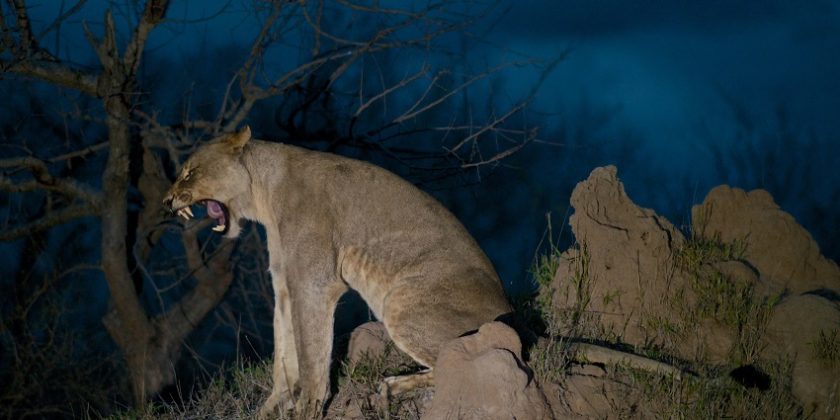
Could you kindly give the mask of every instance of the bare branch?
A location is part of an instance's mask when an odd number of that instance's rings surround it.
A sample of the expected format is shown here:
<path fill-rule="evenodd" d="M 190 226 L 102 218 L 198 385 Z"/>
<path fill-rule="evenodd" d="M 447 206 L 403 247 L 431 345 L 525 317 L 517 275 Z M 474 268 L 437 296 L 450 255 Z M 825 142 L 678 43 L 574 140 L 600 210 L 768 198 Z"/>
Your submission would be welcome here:
<path fill-rule="evenodd" d="M 206 263 L 202 258 L 194 228 L 182 231 L 182 242 L 184 246 L 189 267 L 197 281 L 196 286 L 184 297 L 164 313 L 156 318 L 155 322 L 171 331 L 174 339 L 180 342 L 200 321 L 206 314 L 216 306 L 228 289 L 233 279 L 233 273 L 228 266 L 231 253 L 233 249 L 234 241 L 225 239 L 214 254 L 207 257 Z"/>
<path fill-rule="evenodd" d="M 88 155 L 96 152 L 103 149 L 107 148 L 109 142 L 105 141 L 76 151 L 70 152 L 57 156 L 47 159 L 46 162 L 53 163 L 70 159 L 78 157 L 84 157 Z"/>
<path fill-rule="evenodd" d="M 376 14 L 384 14 L 410 16 L 416 15 L 416 13 L 400 9 L 391 9 L 378 6 L 378 2 L 376 7 L 372 7 L 350 2 L 346 0 L 336 0 L 337 3 L 349 8 L 349 9 Z M 441 3 L 428 5 L 431 8 L 439 8 Z"/>
<path fill-rule="evenodd" d="M 264 21 L 259 33 L 252 43 L 250 54 L 229 84 L 219 112 L 219 119 L 214 134 L 218 134 L 218 128 L 221 124 L 221 117 L 229 114 L 225 110 L 228 104 L 227 98 L 230 87 L 234 80 L 238 78 L 240 90 L 243 100 L 238 104 L 238 109 L 232 108 L 230 113 L 232 116 L 225 126 L 223 131 L 233 131 L 246 117 L 257 100 L 270 96 L 254 84 L 255 66 L 265 50 L 265 43 L 271 29 L 276 22 L 285 2 L 273 2 L 270 14 Z"/>
<path fill-rule="evenodd" d="M 76 4 L 69 9 L 58 17 L 48 26 L 41 31 L 38 36 L 38 40 L 42 38 L 50 32 L 55 29 L 59 28 L 62 23 L 71 16 L 79 11 L 83 7 L 87 0 L 79 0 Z"/>
<path fill-rule="evenodd" d="M 40 49 L 32 31 L 24 0 L 7 0 L 14 11 L 16 22 L 14 31 L 19 34 L 19 41 L 16 43 L 4 19 L 0 19 L 0 28 L 3 32 L 2 44 L 12 52 L 12 58 L 0 60 L 0 71 L 7 73 L 14 73 L 38 79 L 61 86 L 72 88 L 91 95 L 95 94 L 96 77 L 81 70 L 71 68 L 62 64 L 54 57 L 45 51 Z"/>
<path fill-rule="evenodd" d="M 95 209 L 100 209 L 103 200 L 101 194 L 89 187 L 72 179 L 54 177 L 49 171 L 45 162 L 33 157 L 20 157 L 0 160 L 0 168 L 28 168 L 35 180 L 21 183 L 16 183 L 4 176 L 0 176 L 0 189 L 12 192 L 24 192 L 41 190 L 54 191 L 69 197 L 83 200 Z M 73 153 L 57 157 L 56 160 L 65 159 Z M 74 153 L 81 153 L 85 150 Z"/>
<path fill-rule="evenodd" d="M 265 48 L 265 42 L 271 29 L 279 17 L 282 9 L 283 2 L 274 2 L 272 8 L 271 12 L 268 17 L 264 21 L 259 33 L 252 43 L 251 49 L 248 58 L 237 73 L 239 75 L 240 85 L 243 95 L 249 94 L 249 88 L 253 83 L 254 67 L 257 61 L 261 58 Z"/>
<path fill-rule="evenodd" d="M 330 53 L 304 63 L 286 73 L 272 83 L 269 88 L 258 90 L 254 96 L 255 100 L 263 99 L 283 93 L 286 89 L 299 83 L 305 79 L 310 73 L 319 67 L 331 61 L 352 55 L 352 51 L 346 50 L 337 50 Z"/>
<path fill-rule="evenodd" d="M 129 74 L 133 76 L 137 71 L 142 53 L 146 43 L 147 38 L 152 29 L 162 21 L 169 6 L 169 0 L 147 0 L 145 5 L 143 14 L 136 28 L 133 36 L 126 49 L 123 62 Z"/>
<path fill-rule="evenodd" d="M 117 56 L 116 41 L 116 33 L 115 24 L 110 9 L 105 10 L 104 25 L 104 32 L 102 40 L 97 40 L 86 23 L 83 23 L 83 27 L 86 38 L 96 53 L 98 58 L 104 69 L 112 71 Z"/>
<path fill-rule="evenodd" d="M 495 73 L 512 66 L 520 65 L 523 63 L 515 62 L 510 62 L 499 65 L 479 74 L 475 75 L 460 85 L 449 91 L 440 97 L 428 103 L 421 108 L 417 109 L 425 98 L 426 94 L 422 95 L 409 110 L 402 115 L 396 118 L 393 122 L 398 124 L 416 117 L 420 114 L 429 110 L 441 104 L 454 95 L 464 90 L 471 85 L 478 81 L 486 78 Z M 430 90 L 437 78 L 436 78 L 430 84 L 429 88 Z"/>
<path fill-rule="evenodd" d="M 8 28 L 6 22 L 6 18 L 3 7 L 0 7 L 0 36 L 3 36 L 0 39 L 0 52 L 6 49 L 12 50 L 12 52 L 14 55 L 16 46 L 13 38 L 11 34 L 12 33 Z"/>
<path fill-rule="evenodd" d="M 95 209 L 99 209 L 102 204 L 102 200 L 101 195 L 84 185 L 72 180 L 57 178 L 51 178 L 51 183 L 47 184 L 36 181 L 28 181 L 16 183 L 4 176 L 0 176 L 0 190 L 11 192 L 20 192 L 49 191 L 56 192 L 68 197 L 81 199 L 90 205 Z"/>
<path fill-rule="evenodd" d="M 500 117 L 494 118 L 492 121 L 485 125 L 478 131 L 462 139 L 459 143 L 449 150 L 451 152 L 455 152 L 466 144 L 478 138 L 489 131 L 493 130 L 500 124 L 504 123 L 508 118 L 526 107 L 528 103 L 527 100 L 519 103 L 515 106 L 508 110 L 505 114 Z"/>
<path fill-rule="evenodd" d="M 37 41 L 33 35 L 24 0 L 9 0 L 9 4 L 14 10 L 16 18 L 16 27 L 21 39 L 21 51 L 27 55 L 33 55 L 38 49 Z"/>
<path fill-rule="evenodd" d="M 0 71 L 5 72 L 14 73 L 33 78 L 38 79 L 64 87 L 75 89 L 92 96 L 96 96 L 96 77 L 81 70 L 72 69 L 64 65 L 49 61 L 39 61 L 27 59 L 22 61 L 12 62 L 5 60 L 0 60 Z"/>
<path fill-rule="evenodd" d="M 461 168 L 467 169 L 485 165 L 497 162 L 515 153 L 527 144 L 527 141 L 517 144 L 496 154 L 490 158 L 475 162 L 471 162 L 467 163 L 461 165 Z"/>
<path fill-rule="evenodd" d="M 353 116 L 355 118 L 357 117 L 369 107 L 379 100 L 399 89 L 422 77 L 427 74 L 429 70 L 428 66 L 424 65 L 418 72 L 410 76 L 404 78 L 397 83 L 379 93 L 371 98 L 363 104 L 359 106 Z"/>
<path fill-rule="evenodd" d="M 70 221 L 81 217 L 94 216 L 99 214 L 98 209 L 91 205 L 87 204 L 68 206 L 58 211 L 52 212 L 28 224 L 5 231 L 0 231 L 0 241 L 9 241 L 30 235 L 36 232 L 50 228 Z"/>

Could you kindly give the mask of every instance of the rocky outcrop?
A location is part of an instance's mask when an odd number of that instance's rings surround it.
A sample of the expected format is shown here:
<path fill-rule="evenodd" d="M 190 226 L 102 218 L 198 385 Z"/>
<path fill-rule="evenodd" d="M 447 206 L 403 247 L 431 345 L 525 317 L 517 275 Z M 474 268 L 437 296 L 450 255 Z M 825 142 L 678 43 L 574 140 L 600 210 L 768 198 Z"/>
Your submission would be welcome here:
<path fill-rule="evenodd" d="M 788 360 L 792 363 L 792 381 L 793 393 L 805 406 L 807 412 L 814 412 L 816 418 L 840 419 L 840 334 L 840 304 L 816 295 L 805 294 L 787 297 L 774 307 L 773 313 L 768 325 L 765 340 L 766 346 L 762 355 L 765 359 Z M 834 355 L 838 360 L 830 360 L 830 355 L 824 353 L 832 350 L 839 353 Z"/>
<path fill-rule="evenodd" d="M 828 360 L 817 351 L 821 341 L 836 339 L 836 346 L 840 343 L 840 310 L 840 270 L 835 262 L 822 256 L 814 239 L 793 217 L 778 206 L 769 193 L 763 190 L 746 191 L 724 185 L 713 188 L 701 204 L 692 208 L 693 230 L 702 238 L 744 243 L 744 259 L 760 276 L 755 293 L 780 301 L 773 307 L 768 324 L 761 358 L 789 360 L 792 364 L 793 393 L 820 418 L 840 418 L 840 360 Z"/>
<path fill-rule="evenodd" d="M 428 411 L 424 414 L 423 419 L 549 419 L 553 417 L 544 395 L 530 376 L 522 361 L 520 340 L 515 331 L 501 322 L 492 322 L 481 327 L 477 333 L 451 341 L 442 348 L 435 369 L 435 396 Z"/>
<path fill-rule="evenodd" d="M 735 363 L 790 363 L 793 393 L 802 403 L 806 414 L 811 413 L 820 418 L 840 418 L 840 286 L 840 271 L 834 262 L 823 257 L 811 236 L 787 213 L 780 209 L 766 191 L 758 190 L 749 193 L 723 185 L 712 190 L 702 204 L 693 207 L 692 238 L 688 239 L 666 219 L 631 202 L 616 174 L 615 166 L 594 169 L 588 179 L 577 185 L 570 201 L 575 210 L 569 222 L 578 244 L 561 255 L 556 275 L 548 291 L 569 325 L 568 333 L 637 349 L 656 348 L 659 353 L 685 361 L 725 366 Z M 575 402 L 574 389 L 617 387 L 594 375 L 570 375 L 565 392 Z M 603 412 L 582 413 L 578 413 L 604 418 Z M 601 400 L 612 394 L 600 392 Z"/>
<path fill-rule="evenodd" d="M 669 292 L 668 286 L 674 279 L 674 250 L 686 241 L 684 237 L 669 221 L 650 210 L 639 207 L 629 198 L 617 176 L 615 166 L 594 169 L 587 180 L 578 184 L 572 193 L 571 202 L 575 212 L 568 221 L 580 246 L 564 252 L 553 284 L 555 304 L 563 308 L 590 307 L 584 312 L 596 318 L 593 322 L 625 343 L 642 344 L 655 340 L 659 330 L 657 325 L 651 325 L 649 317 L 672 312 L 662 294 Z"/>
<path fill-rule="evenodd" d="M 560 419 L 559 407 L 567 412 L 562 414 L 562 418 L 601 419 L 628 418 L 645 418 L 644 414 L 638 408 L 638 396 L 631 385 L 610 378 L 605 369 L 599 366 L 592 364 L 572 367 L 560 385 L 549 384 L 545 394 L 551 394 L 551 405 Z"/>
<path fill-rule="evenodd" d="M 780 208 L 766 190 L 747 191 L 723 185 L 712 189 L 701 205 L 693 206 L 692 213 L 694 233 L 706 238 L 717 238 L 724 242 L 747 241 L 744 258 L 760 273 L 769 293 L 783 293 L 798 294 L 821 289 L 840 291 L 840 271 L 837 264 L 821 255 L 818 246 L 812 237 L 791 215 Z"/>

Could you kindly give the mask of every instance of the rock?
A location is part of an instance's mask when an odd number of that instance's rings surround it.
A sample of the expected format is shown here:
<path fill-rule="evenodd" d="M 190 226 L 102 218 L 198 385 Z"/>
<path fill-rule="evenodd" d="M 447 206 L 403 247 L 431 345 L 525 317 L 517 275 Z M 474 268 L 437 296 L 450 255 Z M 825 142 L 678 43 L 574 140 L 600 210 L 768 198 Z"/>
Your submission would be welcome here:
<path fill-rule="evenodd" d="M 573 415 L 588 419 L 603 419 L 638 418 L 643 417 L 638 406 L 639 400 L 638 394 L 628 385 L 607 377 L 585 375 L 569 374 L 563 382 L 562 399 Z"/>
<path fill-rule="evenodd" d="M 615 166 L 595 168 L 586 181 L 578 183 L 572 194 L 571 203 L 575 210 L 569 221 L 580 248 L 565 252 L 553 283 L 555 304 L 566 309 L 589 303 L 589 314 L 597 314 L 596 323 L 625 343 L 636 344 L 648 343 L 656 339 L 659 327 L 650 325 L 648 314 L 658 315 L 671 312 L 662 296 L 668 292 L 673 279 L 674 249 L 685 242 L 684 236 L 668 221 L 651 210 L 639 207 L 627 196 L 622 183 L 617 179 Z M 577 284 L 582 276 L 587 284 Z"/>
<path fill-rule="evenodd" d="M 589 364 L 573 364 L 561 382 L 557 383 L 543 384 L 545 393 L 556 419 L 611 419 L 634 418 L 654 418 L 642 407 L 641 394 L 631 384 L 623 382 L 600 366 Z"/>
<path fill-rule="evenodd" d="M 791 360 L 793 393 L 805 407 L 806 412 L 813 412 L 817 418 L 840 419 L 840 361 L 828 362 L 814 353 L 821 334 L 840 334 L 840 308 L 835 298 L 840 292 L 840 270 L 835 262 L 822 256 L 814 239 L 792 216 L 777 205 L 770 194 L 763 190 L 746 191 L 724 185 L 712 189 L 702 204 L 692 207 L 693 231 L 702 238 L 728 242 L 743 241 L 745 245 L 743 258 L 757 274 L 755 296 L 769 298 L 785 296 L 773 309 L 764 339 L 766 345 L 759 358 L 766 360 Z M 812 292 L 834 297 L 835 302 L 815 294 L 806 294 Z"/>
<path fill-rule="evenodd" d="M 545 397 L 530 376 L 522 361 L 520 340 L 514 330 L 500 322 L 492 322 L 482 326 L 477 333 L 450 341 L 441 350 L 435 368 L 435 395 L 427 412 L 423 414 L 423 419 L 549 419 L 553 417 Z"/>
<path fill-rule="evenodd" d="M 763 190 L 754 190 L 748 193 L 741 189 L 722 185 L 711 190 L 703 202 L 692 208 L 693 231 L 704 238 L 718 239 L 724 242 L 746 241 L 745 257 L 761 275 L 768 293 L 777 295 L 785 291 L 795 295 L 819 289 L 829 289 L 840 293 L 840 270 L 836 263 L 822 256 L 816 243 L 810 234 L 788 213 L 779 208 L 769 193 Z"/>
<path fill-rule="evenodd" d="M 793 393 L 804 405 L 807 413 L 813 410 L 815 418 L 840 419 L 840 354 L 836 354 L 836 360 L 826 360 L 817 350 L 822 337 L 835 337 L 835 343 L 840 343 L 840 338 L 829 334 L 840 334 L 840 306 L 836 303 L 819 296 L 806 294 L 786 298 L 774 308 L 766 333 L 766 345 L 762 358 L 773 359 L 791 360 L 793 365 L 792 373 Z"/>
<path fill-rule="evenodd" d="M 367 322 L 355 328 L 351 334 L 350 340 L 348 346 L 348 360 L 350 364 L 355 364 L 365 356 L 373 358 L 384 356 L 386 352 L 386 348 L 391 341 L 386 329 L 381 322 Z"/>

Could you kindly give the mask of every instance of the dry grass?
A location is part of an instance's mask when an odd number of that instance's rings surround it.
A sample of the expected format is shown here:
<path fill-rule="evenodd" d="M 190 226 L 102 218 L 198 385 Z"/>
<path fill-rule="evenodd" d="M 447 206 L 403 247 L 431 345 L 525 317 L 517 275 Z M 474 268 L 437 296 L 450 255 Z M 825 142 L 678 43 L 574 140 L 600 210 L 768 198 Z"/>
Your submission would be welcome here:
<path fill-rule="evenodd" d="M 141 408 L 118 413 L 110 418 L 130 420 L 173 419 L 179 420 L 215 418 L 234 419 L 253 419 L 271 388 L 271 361 L 267 360 L 256 364 L 239 364 L 230 369 L 226 374 L 211 381 L 204 389 L 186 398 L 186 404 L 153 402 Z M 378 387 L 384 377 L 408 373 L 418 369 L 412 360 L 390 344 L 383 355 L 365 356 L 357 363 L 342 362 L 337 392 L 327 409 L 326 418 L 335 419 L 351 418 L 360 419 L 382 419 L 385 414 L 385 401 L 378 394 Z M 394 420 L 415 420 L 420 418 L 424 404 L 430 398 L 431 390 L 419 390 L 390 398 L 387 414 Z"/>
<path fill-rule="evenodd" d="M 271 360 L 255 364 L 239 364 L 230 369 L 227 376 L 221 376 L 210 382 L 207 387 L 183 404 L 173 403 L 150 402 L 146 406 L 113 415 L 111 419 L 139 420 L 164 419 L 205 419 L 209 418 L 240 419 L 251 419 L 255 418 L 261 404 L 270 392 L 271 384 Z"/>
<path fill-rule="evenodd" d="M 665 419 L 694 419 L 698 420 L 728 418 L 747 419 L 791 419 L 801 417 L 802 409 L 791 393 L 789 364 L 781 363 L 771 365 L 770 376 L 774 378 L 768 389 L 762 390 L 755 387 L 748 388 L 732 379 L 727 368 L 694 366 L 705 369 L 696 377 L 690 377 L 680 380 L 671 376 L 657 375 L 642 371 L 618 368 L 612 375 L 617 379 L 631 385 L 640 403 L 640 415 L 650 418 Z"/>
<path fill-rule="evenodd" d="M 827 361 L 830 366 L 836 366 L 840 365 L 840 328 L 826 332 L 820 330 L 819 337 L 812 345 L 817 358 Z"/>

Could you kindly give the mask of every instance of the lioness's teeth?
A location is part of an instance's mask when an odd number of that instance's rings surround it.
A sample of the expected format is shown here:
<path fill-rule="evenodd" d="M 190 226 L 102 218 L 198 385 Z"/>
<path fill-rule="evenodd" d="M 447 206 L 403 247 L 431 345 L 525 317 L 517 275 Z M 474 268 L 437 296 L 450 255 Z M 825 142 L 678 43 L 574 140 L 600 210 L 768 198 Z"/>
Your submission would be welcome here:
<path fill-rule="evenodd" d="M 188 221 L 190 220 L 191 212 L 184 210 L 187 208 L 182 208 L 178 210 L 177 209 L 177 214 L 181 217 L 186 221 Z"/>
<path fill-rule="evenodd" d="M 212 230 L 218 232 L 222 232 L 224 231 L 226 226 L 224 225 L 217 225 L 213 227 Z"/>
<path fill-rule="evenodd" d="M 190 207 L 184 207 L 184 212 L 191 218 L 195 217 Z"/>

